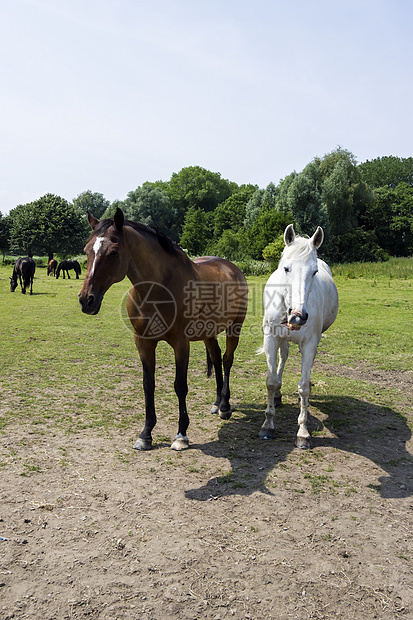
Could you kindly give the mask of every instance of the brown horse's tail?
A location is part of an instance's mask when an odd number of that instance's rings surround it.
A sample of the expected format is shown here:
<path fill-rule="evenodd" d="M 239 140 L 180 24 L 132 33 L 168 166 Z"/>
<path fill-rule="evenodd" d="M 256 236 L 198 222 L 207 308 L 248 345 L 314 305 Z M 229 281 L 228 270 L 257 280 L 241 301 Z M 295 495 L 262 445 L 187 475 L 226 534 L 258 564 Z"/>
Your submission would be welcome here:
<path fill-rule="evenodd" d="M 206 349 L 207 359 L 207 377 L 210 377 L 212 373 L 212 369 L 213 367 L 210 355 L 208 349 Z"/>

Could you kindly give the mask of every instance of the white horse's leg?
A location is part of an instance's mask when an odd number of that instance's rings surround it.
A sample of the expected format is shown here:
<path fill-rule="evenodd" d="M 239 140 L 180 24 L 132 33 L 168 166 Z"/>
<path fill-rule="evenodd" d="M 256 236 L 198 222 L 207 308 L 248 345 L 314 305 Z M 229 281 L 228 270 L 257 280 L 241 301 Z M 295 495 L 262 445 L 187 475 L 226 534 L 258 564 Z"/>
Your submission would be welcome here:
<path fill-rule="evenodd" d="M 277 371 L 279 382 L 279 386 L 275 393 L 275 405 L 280 406 L 282 397 L 281 393 L 282 377 L 285 365 L 287 361 L 289 353 L 289 342 L 285 340 L 281 340 L 279 346 L 279 361 Z"/>
<path fill-rule="evenodd" d="M 281 340 L 271 334 L 264 337 L 264 347 L 267 358 L 267 375 L 266 379 L 267 393 L 267 407 L 265 413 L 265 419 L 259 433 L 259 437 L 265 439 L 275 439 L 275 427 L 274 420 L 276 407 L 281 405 L 281 396 L 282 374 L 288 357 L 289 349 L 288 342 Z M 277 354 L 279 350 L 279 362 L 277 368 Z"/>
<path fill-rule="evenodd" d="M 298 448 L 305 449 L 310 448 L 311 446 L 310 434 L 307 428 L 308 409 L 310 390 L 310 381 L 312 366 L 313 365 L 317 349 L 317 343 L 311 342 L 302 346 L 301 351 L 302 358 L 301 369 L 301 377 L 298 386 L 298 390 L 300 398 L 300 413 L 298 419 L 299 430 L 298 430 L 296 444 Z"/>

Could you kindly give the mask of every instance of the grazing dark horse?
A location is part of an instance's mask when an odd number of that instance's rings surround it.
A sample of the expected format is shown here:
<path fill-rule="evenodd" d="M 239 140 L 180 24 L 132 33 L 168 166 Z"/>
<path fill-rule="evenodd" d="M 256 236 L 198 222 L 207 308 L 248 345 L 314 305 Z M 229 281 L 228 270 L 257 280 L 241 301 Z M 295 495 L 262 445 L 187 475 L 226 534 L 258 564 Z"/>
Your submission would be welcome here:
<path fill-rule="evenodd" d="M 10 291 L 13 293 L 17 286 L 17 278 L 19 278 L 21 289 L 21 291 L 24 295 L 26 292 L 26 288 L 30 286 L 30 295 L 34 294 L 33 293 L 32 289 L 35 270 L 35 261 L 30 257 L 26 257 L 22 258 L 18 258 L 14 266 L 13 271 L 12 277 L 10 279 Z"/>
<path fill-rule="evenodd" d="M 47 270 L 47 274 L 48 276 L 51 275 L 55 276 L 57 265 L 58 267 L 58 263 L 56 259 L 51 259 L 48 264 Z"/>
<path fill-rule="evenodd" d="M 70 279 L 69 270 L 74 270 L 76 274 L 76 279 L 78 279 L 81 272 L 81 268 L 79 263 L 75 260 L 64 260 L 59 263 L 56 272 L 56 279 L 58 279 L 61 271 L 63 272 L 63 279 L 65 279 L 65 271 L 69 280 Z"/>
<path fill-rule="evenodd" d="M 203 340 L 206 345 L 209 375 L 213 366 L 215 371 L 217 396 L 210 413 L 218 413 L 223 420 L 231 416 L 229 380 L 234 355 L 247 308 L 247 284 L 243 273 L 229 261 L 215 257 L 203 257 L 191 261 L 182 250 L 165 235 L 136 222 L 125 221 L 123 212 L 118 208 L 113 219 L 98 220 L 88 213 L 88 219 L 93 231 L 85 248 L 87 256 L 87 271 L 79 299 L 83 312 L 93 315 L 98 313 L 105 293 L 111 285 L 127 276 L 132 284 L 128 297 L 127 310 L 134 332 L 135 343 L 142 363 L 146 418 L 144 428 L 133 448 L 148 451 L 152 446 L 152 431 L 156 423 L 154 396 L 155 384 L 155 350 L 158 342 L 164 340 L 174 349 L 176 370 L 174 386 L 179 402 L 179 419 L 178 432 L 171 447 L 176 450 L 188 449 L 187 431 L 189 420 L 186 405 L 188 368 L 190 341 Z M 216 335 L 226 330 L 226 350 L 222 359 Z"/>

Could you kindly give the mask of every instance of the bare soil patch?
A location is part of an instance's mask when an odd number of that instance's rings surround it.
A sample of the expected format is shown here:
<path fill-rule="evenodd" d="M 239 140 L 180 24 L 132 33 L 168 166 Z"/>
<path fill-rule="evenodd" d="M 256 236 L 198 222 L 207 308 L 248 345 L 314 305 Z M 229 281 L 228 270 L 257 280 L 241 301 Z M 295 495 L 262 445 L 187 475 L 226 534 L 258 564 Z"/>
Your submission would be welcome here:
<path fill-rule="evenodd" d="M 179 454 L 171 451 L 167 439 L 176 433 L 176 421 L 160 412 L 153 451 L 139 454 L 131 449 L 141 426 L 111 433 L 90 429 L 71 435 L 47 426 L 38 429 L 17 423 L 4 429 L 1 437 L 0 536 L 0 585 L 0 619 L 125 619 L 148 620 L 187 619 L 241 620 L 361 618 L 393 619 L 413 616 L 412 564 L 413 466 L 411 433 L 405 419 L 394 410 L 349 397 L 335 413 L 328 393 L 314 398 L 311 406 L 314 447 L 305 453 L 294 448 L 298 406 L 291 397 L 280 410 L 277 440 L 267 442 L 256 439 L 263 417 L 263 403 L 238 403 L 231 420 L 225 423 L 205 411 L 202 423 L 190 425 L 191 449 Z M 399 386 L 400 400 L 408 406 L 413 396 L 411 374 L 376 371 L 369 367 L 339 368 L 323 366 L 323 372 L 339 373 L 382 387 Z M 189 403 L 192 421 L 201 406 L 193 394 Z"/>

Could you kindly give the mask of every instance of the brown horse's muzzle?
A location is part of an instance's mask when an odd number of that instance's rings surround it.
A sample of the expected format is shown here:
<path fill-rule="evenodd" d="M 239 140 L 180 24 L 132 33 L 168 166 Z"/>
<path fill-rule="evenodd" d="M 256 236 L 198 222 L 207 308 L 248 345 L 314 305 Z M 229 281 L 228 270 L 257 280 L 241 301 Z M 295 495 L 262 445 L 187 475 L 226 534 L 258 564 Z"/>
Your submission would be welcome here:
<path fill-rule="evenodd" d="M 80 291 L 79 296 L 79 301 L 81 306 L 82 312 L 87 313 L 85 314 L 95 315 L 99 312 L 103 298 L 103 294 L 96 295 L 88 294 L 83 294 Z"/>

